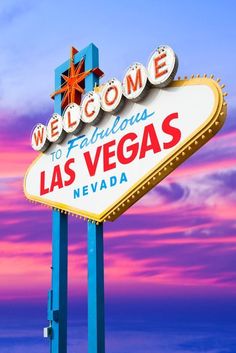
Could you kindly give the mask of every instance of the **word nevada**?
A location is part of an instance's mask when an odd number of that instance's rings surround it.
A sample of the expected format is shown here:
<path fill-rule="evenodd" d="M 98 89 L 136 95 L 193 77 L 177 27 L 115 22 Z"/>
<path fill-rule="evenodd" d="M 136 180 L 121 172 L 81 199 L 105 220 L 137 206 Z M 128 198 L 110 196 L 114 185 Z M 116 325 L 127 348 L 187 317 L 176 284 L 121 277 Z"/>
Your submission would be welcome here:
<path fill-rule="evenodd" d="M 32 132 L 31 141 L 32 148 L 37 151 L 45 152 L 52 143 L 61 143 L 68 134 L 78 135 L 86 124 L 97 125 L 101 119 L 104 113 L 116 114 L 121 110 L 124 105 L 126 99 L 137 102 L 145 97 L 151 87 L 164 88 L 174 79 L 178 66 L 178 60 L 174 51 L 168 46 L 159 46 L 152 54 L 148 62 L 147 67 L 139 63 L 135 63 L 129 67 L 125 74 L 122 82 L 115 78 L 108 81 L 99 88 L 84 95 L 82 100 L 81 105 L 71 102 L 65 109 L 62 115 L 54 113 L 46 126 L 40 123 L 36 125 Z"/>

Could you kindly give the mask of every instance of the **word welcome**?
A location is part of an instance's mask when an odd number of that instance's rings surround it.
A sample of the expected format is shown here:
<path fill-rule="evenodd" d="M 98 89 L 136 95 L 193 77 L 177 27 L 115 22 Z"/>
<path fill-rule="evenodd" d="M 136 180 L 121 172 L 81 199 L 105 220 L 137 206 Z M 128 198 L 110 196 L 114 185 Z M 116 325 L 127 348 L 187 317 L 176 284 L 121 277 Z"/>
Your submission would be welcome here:
<path fill-rule="evenodd" d="M 168 46 L 160 46 L 153 52 L 149 61 L 147 67 L 139 63 L 133 63 L 126 72 L 122 82 L 115 78 L 110 80 L 102 86 L 99 92 L 91 91 L 84 95 L 82 100 L 81 105 L 72 102 L 67 106 L 62 115 L 54 113 L 46 126 L 40 123 L 33 129 L 31 139 L 32 149 L 43 152 L 47 150 L 51 143 L 61 143 L 67 134 L 78 135 L 86 123 L 87 124 L 97 125 L 103 116 L 104 112 L 108 112 L 112 114 L 118 113 L 122 108 L 126 99 L 136 102 L 142 99 L 148 92 L 151 86 L 162 88 L 167 86 L 173 80 L 178 68 L 178 62 L 177 57 L 173 50 Z"/>

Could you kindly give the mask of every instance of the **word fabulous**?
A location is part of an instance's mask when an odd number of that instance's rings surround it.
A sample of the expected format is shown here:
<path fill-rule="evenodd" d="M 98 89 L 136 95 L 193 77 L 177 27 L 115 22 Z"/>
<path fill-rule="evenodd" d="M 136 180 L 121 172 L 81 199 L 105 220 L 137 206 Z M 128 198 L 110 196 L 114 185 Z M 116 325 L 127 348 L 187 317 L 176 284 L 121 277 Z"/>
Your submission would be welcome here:
<path fill-rule="evenodd" d="M 106 172 L 113 171 L 115 174 L 110 178 L 120 180 L 117 186 L 125 181 L 127 182 L 129 178 L 124 171 L 126 167 L 136 161 L 145 159 L 147 156 L 156 155 L 158 161 L 158 154 L 166 150 L 169 150 L 177 145 L 181 139 L 181 130 L 173 125 L 175 120 L 179 120 L 179 114 L 176 112 L 168 115 L 162 120 L 160 132 L 156 122 L 145 124 L 136 132 L 128 132 L 119 139 L 110 137 L 108 141 L 98 145 L 91 153 L 91 149 L 87 148 L 81 154 L 79 160 L 76 156 L 79 154 L 74 153 L 74 157 L 69 158 L 65 162 L 54 165 L 50 169 L 46 168 L 40 172 L 40 196 L 44 195 L 67 186 L 73 185 L 76 180 L 78 184 L 81 178 L 82 169 L 86 180 L 92 177 L 97 177 L 94 179 L 94 185 L 97 185 L 99 181 L 106 177 Z M 139 122 L 141 123 L 145 120 L 154 115 L 153 113 L 149 114 L 146 109 L 142 114 L 144 120 Z M 107 186 L 102 187 L 105 181 L 101 185 L 101 190 L 107 188 Z M 109 185 L 114 187 L 116 183 Z M 96 192 L 95 188 L 92 192 Z"/>
<path fill-rule="evenodd" d="M 122 84 L 118 79 L 114 78 L 110 80 L 102 86 L 100 92 L 92 91 L 85 94 L 80 105 L 72 102 L 65 109 L 62 116 L 56 113 L 51 117 L 47 125 L 37 124 L 32 133 L 31 143 L 34 150 L 45 152 L 51 143 L 61 143 L 67 134 L 78 135 L 85 124 L 89 124 L 96 125 L 102 117 L 104 112 L 115 114 L 122 109 L 126 99 L 136 102 L 142 99 L 148 92 L 151 87 L 157 87 L 161 88 L 165 87 L 173 80 L 178 68 L 178 62 L 177 57 L 173 50 L 168 46 L 159 46 L 152 54 L 148 63 L 147 67 L 139 63 L 135 63 L 129 67 L 124 76 Z"/>

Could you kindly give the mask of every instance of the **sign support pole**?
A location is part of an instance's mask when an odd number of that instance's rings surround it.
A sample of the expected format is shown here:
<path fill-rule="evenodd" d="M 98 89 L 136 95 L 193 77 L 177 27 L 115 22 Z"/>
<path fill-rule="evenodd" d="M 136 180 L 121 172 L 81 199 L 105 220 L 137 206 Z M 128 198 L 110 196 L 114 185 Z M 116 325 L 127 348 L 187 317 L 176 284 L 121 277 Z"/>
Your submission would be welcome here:
<path fill-rule="evenodd" d="M 67 215 L 62 213 L 58 210 L 53 210 L 52 215 L 52 286 L 52 292 L 48 299 L 51 300 L 51 315 L 50 319 L 52 327 L 52 332 L 51 336 L 50 349 L 51 353 L 66 353 L 67 349 L 67 274 L 68 252 L 68 219 Z"/>
<path fill-rule="evenodd" d="M 105 353 L 105 349 L 104 308 L 104 271 L 103 248 L 103 224 L 96 225 L 95 223 L 88 222 L 88 353 Z"/>
<path fill-rule="evenodd" d="M 52 289 L 49 293 L 48 300 L 48 318 L 51 324 L 50 345 L 50 353 L 67 353 L 67 319 L 68 275 L 68 215 L 62 213 L 58 210 L 54 209 L 52 213 Z M 65 70 L 65 66 L 61 65 L 58 69 L 55 70 L 55 89 L 59 89 L 61 86 L 61 71 Z M 61 95 L 56 95 L 54 102 L 54 111 L 59 114 L 62 114 L 61 101 Z M 65 64 L 68 68 L 68 63 Z"/>
<path fill-rule="evenodd" d="M 49 292 L 48 299 L 48 319 L 50 323 L 50 353 L 67 353 L 67 288 L 68 246 L 68 216 L 58 210 L 54 209 L 52 215 L 52 288 Z M 104 306 L 104 279 L 103 246 L 103 225 L 88 222 L 88 353 L 105 353 Z M 84 56 L 85 60 L 85 70 L 89 70 L 98 67 L 98 49 L 92 42 L 89 46 L 74 56 L 75 63 L 78 63 Z M 55 70 L 55 90 L 60 89 L 61 85 L 61 74 L 67 71 L 71 62 L 67 61 Z M 86 92 L 93 90 L 95 85 L 99 83 L 99 76 L 92 72 L 85 80 L 85 88 Z M 61 94 L 55 95 L 54 106 L 55 113 L 62 114 L 61 101 Z"/>
<path fill-rule="evenodd" d="M 104 308 L 104 283 L 103 236 L 103 224 L 97 224 L 92 222 L 88 222 L 88 353 L 105 353 L 105 331 Z M 85 66 L 85 70 L 97 67 L 99 67 L 99 63 L 98 48 L 92 44 L 89 51 L 89 55 L 86 55 Z M 85 80 L 85 88 L 87 92 L 93 90 L 95 85 L 99 83 L 99 78 L 92 72 Z"/>

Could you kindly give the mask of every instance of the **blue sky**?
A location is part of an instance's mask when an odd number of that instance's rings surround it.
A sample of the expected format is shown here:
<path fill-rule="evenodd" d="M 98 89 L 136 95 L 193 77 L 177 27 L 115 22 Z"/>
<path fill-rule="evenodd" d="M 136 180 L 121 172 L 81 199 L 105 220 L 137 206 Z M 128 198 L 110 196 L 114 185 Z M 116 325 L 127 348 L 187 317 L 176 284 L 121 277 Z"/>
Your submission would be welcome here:
<path fill-rule="evenodd" d="M 146 64 L 152 51 L 160 44 L 168 44 L 173 47 L 179 57 L 180 64 L 178 74 L 181 76 L 195 74 L 214 73 L 217 77 L 221 77 L 230 92 L 229 102 L 234 105 L 235 92 L 234 88 L 236 53 L 234 42 L 236 32 L 234 15 L 236 6 L 235 1 L 175 1 L 164 2 L 151 0 L 147 1 L 120 1 L 116 2 L 102 1 L 92 1 L 88 2 L 76 1 L 21 1 L 2 1 L 0 8 L 0 28 L 1 32 L 0 45 L 1 49 L 0 64 L 0 105 L 3 110 L 6 104 L 17 114 L 24 111 L 28 113 L 35 109 L 43 111 L 52 104 L 48 98 L 53 89 L 53 70 L 68 58 L 70 46 L 75 45 L 79 50 L 92 42 L 100 48 L 100 64 L 105 74 L 104 81 L 114 76 L 121 79 L 127 67 L 134 61 L 139 61 Z"/>

